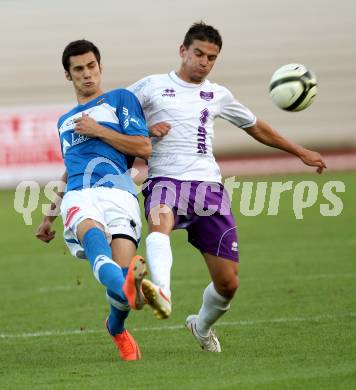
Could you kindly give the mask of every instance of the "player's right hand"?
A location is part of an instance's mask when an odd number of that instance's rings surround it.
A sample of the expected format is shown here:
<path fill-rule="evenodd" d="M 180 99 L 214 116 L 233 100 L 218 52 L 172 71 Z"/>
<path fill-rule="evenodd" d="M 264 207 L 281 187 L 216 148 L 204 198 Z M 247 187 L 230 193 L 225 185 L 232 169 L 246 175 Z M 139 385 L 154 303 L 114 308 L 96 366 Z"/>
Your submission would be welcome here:
<path fill-rule="evenodd" d="M 171 129 L 171 125 L 169 123 L 165 122 L 160 122 L 149 127 L 149 135 L 153 137 L 162 137 L 168 134 L 169 130 Z"/>
<path fill-rule="evenodd" d="M 303 149 L 299 156 L 302 161 L 308 166 L 317 167 L 317 170 L 316 170 L 318 174 L 321 174 L 325 168 L 327 168 L 324 160 L 322 156 L 317 152 L 311 150 L 305 149 Z"/>
<path fill-rule="evenodd" d="M 74 121 L 76 125 L 74 129 L 75 133 L 86 136 L 92 138 L 98 137 L 100 133 L 100 125 L 91 117 L 88 114 L 82 113 L 82 116 L 74 120 Z"/>
<path fill-rule="evenodd" d="M 36 233 L 36 237 L 42 241 L 49 243 L 53 238 L 54 240 L 55 236 L 56 231 L 52 230 L 52 224 L 51 222 L 47 220 L 43 220 L 42 222 L 37 229 Z"/>

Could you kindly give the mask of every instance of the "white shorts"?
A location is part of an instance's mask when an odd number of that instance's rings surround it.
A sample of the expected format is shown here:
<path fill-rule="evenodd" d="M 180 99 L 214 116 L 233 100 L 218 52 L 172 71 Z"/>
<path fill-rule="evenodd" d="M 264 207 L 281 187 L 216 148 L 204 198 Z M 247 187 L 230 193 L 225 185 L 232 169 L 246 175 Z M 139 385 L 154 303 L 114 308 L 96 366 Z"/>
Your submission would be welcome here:
<path fill-rule="evenodd" d="M 103 187 L 97 187 L 93 188 L 87 188 L 80 190 L 67 192 L 64 196 L 61 205 L 61 214 L 64 226 L 64 239 L 72 255 L 81 258 L 85 258 L 85 253 L 76 235 L 78 224 L 86 219 L 91 219 L 96 221 L 103 227 L 108 243 L 111 243 L 112 237 L 115 234 L 131 237 L 138 245 L 141 235 L 141 230 L 142 226 L 138 201 L 131 193 L 119 189 Z"/>

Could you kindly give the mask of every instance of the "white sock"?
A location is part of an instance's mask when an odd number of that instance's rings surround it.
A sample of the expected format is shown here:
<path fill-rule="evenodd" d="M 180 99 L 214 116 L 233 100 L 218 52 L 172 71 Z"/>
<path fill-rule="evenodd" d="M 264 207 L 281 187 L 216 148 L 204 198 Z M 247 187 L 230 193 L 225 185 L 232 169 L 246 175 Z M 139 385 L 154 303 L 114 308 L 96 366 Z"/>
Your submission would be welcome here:
<path fill-rule="evenodd" d="M 158 232 L 152 232 L 147 236 L 146 241 L 146 245 L 147 259 L 150 270 L 152 282 L 162 288 L 164 294 L 170 299 L 171 295 L 170 284 L 170 274 L 173 260 L 171 248 L 170 243 L 170 239 L 168 235 Z"/>
<path fill-rule="evenodd" d="M 203 303 L 199 312 L 198 317 L 196 321 L 196 328 L 198 332 L 201 336 L 207 336 L 211 327 L 230 307 L 230 300 L 220 295 L 216 290 L 212 282 L 204 289 L 203 298 Z"/>

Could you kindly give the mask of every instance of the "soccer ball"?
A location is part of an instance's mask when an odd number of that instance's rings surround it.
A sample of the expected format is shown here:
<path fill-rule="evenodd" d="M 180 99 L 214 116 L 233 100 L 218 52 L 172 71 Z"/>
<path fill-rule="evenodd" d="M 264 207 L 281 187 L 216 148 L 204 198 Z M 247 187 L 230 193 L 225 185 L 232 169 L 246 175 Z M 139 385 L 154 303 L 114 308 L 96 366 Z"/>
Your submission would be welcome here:
<path fill-rule="evenodd" d="M 270 83 L 270 94 L 274 103 L 280 108 L 289 111 L 300 111 L 310 106 L 317 92 L 317 81 L 315 75 L 303 65 L 291 63 L 283 66 L 276 70 L 272 76 Z"/>

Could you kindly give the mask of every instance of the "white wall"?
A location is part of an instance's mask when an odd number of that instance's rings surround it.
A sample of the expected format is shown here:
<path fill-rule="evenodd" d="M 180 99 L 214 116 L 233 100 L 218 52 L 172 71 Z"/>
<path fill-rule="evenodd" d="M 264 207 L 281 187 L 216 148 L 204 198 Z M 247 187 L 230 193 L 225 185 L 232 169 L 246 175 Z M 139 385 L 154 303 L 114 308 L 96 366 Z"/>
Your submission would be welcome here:
<path fill-rule="evenodd" d="M 224 0 L 220 1 L 186 0 L 176 1 L 164 0 L 125 2 L 115 0 L 91 1 L 0 0 L 0 108 L 3 112 L 28 110 L 29 106 L 53 105 L 57 107 L 75 104 L 71 84 L 64 79 L 61 63 L 62 50 L 69 41 L 84 38 L 94 41 L 102 51 L 104 70 L 104 86 L 108 89 L 127 85 L 148 74 L 166 72 L 179 66 L 178 47 L 191 23 L 202 19 L 218 28 L 222 34 L 224 42 L 222 51 L 214 70 L 209 78 L 230 88 L 239 100 L 290 138 L 307 146 L 321 148 L 356 148 L 356 128 L 355 123 L 356 91 L 356 2 L 349 0 L 301 0 L 297 2 L 289 0 L 245 0 Z M 317 75 L 319 83 L 319 94 L 312 106 L 304 112 L 296 113 L 285 112 L 273 106 L 268 93 L 269 79 L 276 68 L 288 62 L 300 62 L 311 68 Z M 216 128 L 216 153 L 228 153 L 265 152 L 269 149 L 258 144 L 241 131 L 222 121 L 218 121 Z M 55 132 L 53 142 L 57 142 Z"/>

